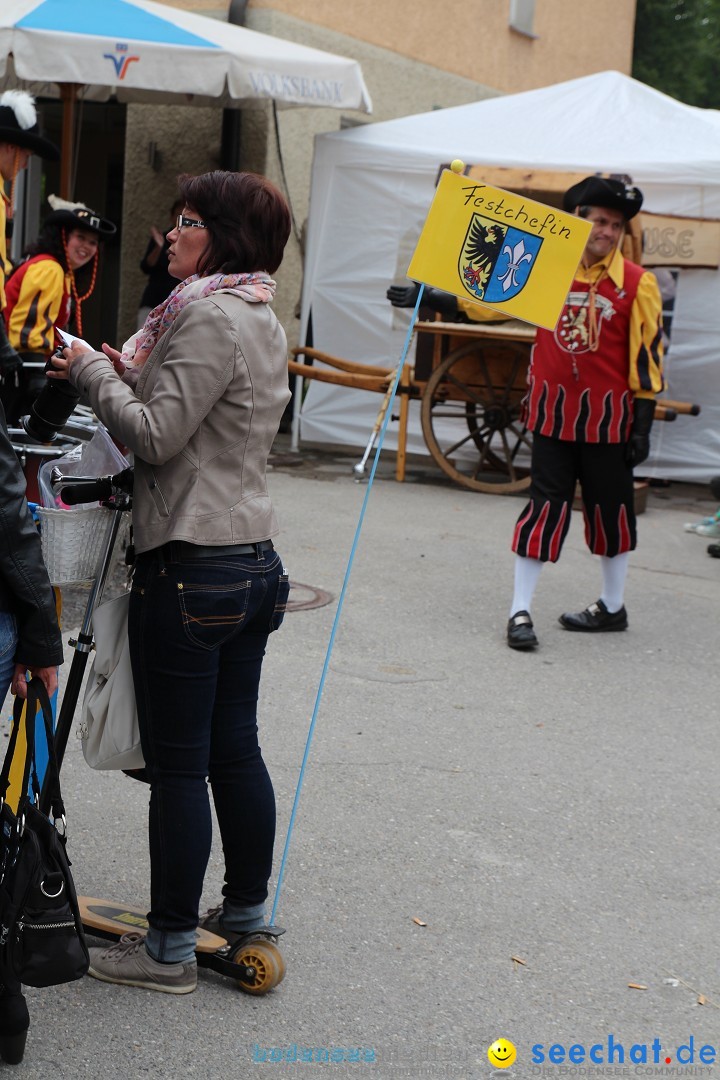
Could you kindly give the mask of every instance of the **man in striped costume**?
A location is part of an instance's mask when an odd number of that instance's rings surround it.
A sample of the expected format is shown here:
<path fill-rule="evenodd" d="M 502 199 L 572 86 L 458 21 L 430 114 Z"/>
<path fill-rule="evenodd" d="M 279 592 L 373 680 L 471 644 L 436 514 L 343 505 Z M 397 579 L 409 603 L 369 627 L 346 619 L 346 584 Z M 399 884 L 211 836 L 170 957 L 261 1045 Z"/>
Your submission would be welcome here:
<path fill-rule="evenodd" d="M 5 287 L 6 278 L 11 268 L 7 256 L 7 235 L 11 229 L 14 191 L 18 175 L 26 166 L 30 156 L 34 153 L 48 160 L 59 160 L 59 150 L 40 134 L 34 100 L 26 91 L 10 90 L 0 94 L 0 315 L 6 306 Z M 11 387 L 17 387 L 20 359 L 7 340 L 4 320 L 0 317 L 0 385 L 9 392 Z"/>
<path fill-rule="evenodd" d="M 619 253 L 625 225 L 641 208 L 641 191 L 620 181 L 591 176 L 568 189 L 562 207 L 591 221 L 592 227 L 576 276 L 555 331 L 538 329 L 529 367 L 526 423 L 533 436 L 530 497 L 517 522 L 511 547 L 515 553 L 515 586 L 507 632 L 508 645 L 515 649 L 534 649 L 538 643 L 530 613 L 533 594 L 544 562 L 557 562 L 569 527 L 576 483 L 581 484 L 586 544 L 601 559 L 602 591 L 599 599 L 583 611 L 559 616 L 565 629 L 583 632 L 621 631 L 629 626 L 623 599 L 629 554 L 637 546 L 632 468 L 647 459 L 656 395 L 663 389 L 661 296 L 654 276 Z"/>

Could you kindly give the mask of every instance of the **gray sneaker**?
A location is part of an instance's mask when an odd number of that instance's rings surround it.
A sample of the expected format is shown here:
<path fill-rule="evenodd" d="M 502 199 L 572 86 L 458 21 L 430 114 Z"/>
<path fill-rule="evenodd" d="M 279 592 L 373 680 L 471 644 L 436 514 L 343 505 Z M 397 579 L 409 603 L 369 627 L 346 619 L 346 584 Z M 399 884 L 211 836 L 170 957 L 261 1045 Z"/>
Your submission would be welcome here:
<path fill-rule="evenodd" d="M 695 522 L 686 522 L 683 527 L 685 531 L 697 533 L 700 535 L 712 535 L 710 536 L 720 535 L 720 520 L 717 514 L 712 516 L 704 518 Z M 717 529 L 718 531 L 707 532 L 708 529 L 714 530 Z"/>
<path fill-rule="evenodd" d="M 224 939 L 229 944 L 234 944 L 240 937 L 257 930 L 263 930 L 265 926 L 264 919 L 258 919 L 255 925 L 251 925 L 239 932 L 229 929 L 223 925 L 223 907 L 221 905 L 207 911 L 199 920 L 199 927 Z"/>
<path fill-rule="evenodd" d="M 240 935 L 224 928 L 222 924 L 222 919 L 223 907 L 221 905 L 210 909 L 204 914 L 199 917 L 199 927 L 215 935 L 225 939 L 228 944 L 232 944 Z"/>
<path fill-rule="evenodd" d="M 194 991 L 197 985 L 197 964 L 195 959 L 184 963 L 165 964 L 154 960 L 146 951 L 144 934 L 126 933 L 114 944 L 107 948 L 89 948 L 90 960 L 89 974 L 97 979 L 108 982 L 141 987 L 172 994 L 186 994 Z"/>
<path fill-rule="evenodd" d="M 698 524 L 694 530 L 697 534 L 706 537 L 716 538 L 720 537 L 720 521 L 716 517 L 711 522 Z"/>

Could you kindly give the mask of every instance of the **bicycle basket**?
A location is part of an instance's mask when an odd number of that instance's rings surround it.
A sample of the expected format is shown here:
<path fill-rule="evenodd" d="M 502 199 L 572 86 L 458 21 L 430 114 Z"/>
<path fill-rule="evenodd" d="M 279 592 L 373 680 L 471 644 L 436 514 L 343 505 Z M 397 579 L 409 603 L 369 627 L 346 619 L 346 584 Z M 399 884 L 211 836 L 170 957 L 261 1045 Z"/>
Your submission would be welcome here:
<path fill-rule="evenodd" d="M 109 528 L 114 512 L 104 507 L 98 507 L 68 510 L 38 507 L 43 557 L 53 586 L 86 582 L 94 578 L 98 561 L 104 549 Z"/>

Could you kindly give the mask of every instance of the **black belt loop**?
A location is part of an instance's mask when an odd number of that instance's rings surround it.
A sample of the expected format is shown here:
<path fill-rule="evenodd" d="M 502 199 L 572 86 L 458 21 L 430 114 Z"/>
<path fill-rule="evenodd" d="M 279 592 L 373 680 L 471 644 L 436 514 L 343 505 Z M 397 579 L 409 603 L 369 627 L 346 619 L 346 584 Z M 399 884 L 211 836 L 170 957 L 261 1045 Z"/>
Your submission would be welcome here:
<path fill-rule="evenodd" d="M 157 549 L 157 555 L 159 571 L 162 575 L 166 573 L 166 565 L 167 551 L 162 548 L 164 547 L 160 547 Z"/>

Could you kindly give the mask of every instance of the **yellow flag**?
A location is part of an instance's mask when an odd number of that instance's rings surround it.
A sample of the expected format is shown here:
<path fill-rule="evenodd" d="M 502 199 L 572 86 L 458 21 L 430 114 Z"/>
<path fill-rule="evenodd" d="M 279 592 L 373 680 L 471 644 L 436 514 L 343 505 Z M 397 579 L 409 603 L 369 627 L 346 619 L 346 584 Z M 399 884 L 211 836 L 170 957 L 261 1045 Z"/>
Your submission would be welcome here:
<path fill-rule="evenodd" d="M 556 325 L 592 227 L 590 222 L 573 215 L 458 174 L 444 170 L 408 270 L 408 278 L 484 305 L 506 315 L 552 330 Z"/>

